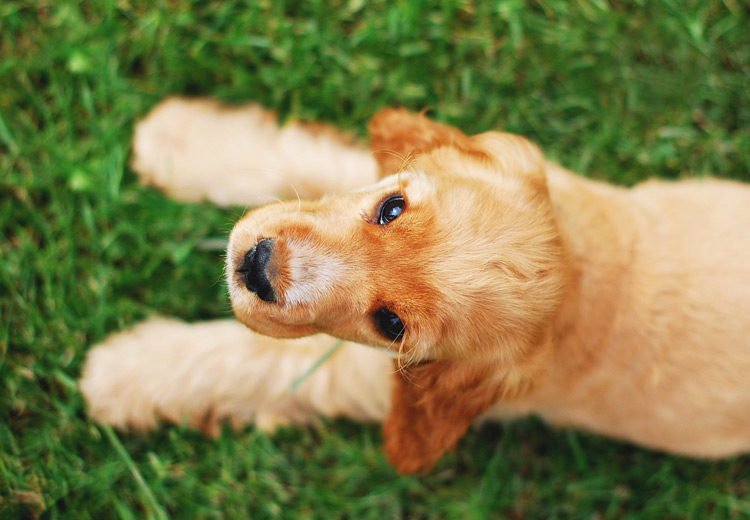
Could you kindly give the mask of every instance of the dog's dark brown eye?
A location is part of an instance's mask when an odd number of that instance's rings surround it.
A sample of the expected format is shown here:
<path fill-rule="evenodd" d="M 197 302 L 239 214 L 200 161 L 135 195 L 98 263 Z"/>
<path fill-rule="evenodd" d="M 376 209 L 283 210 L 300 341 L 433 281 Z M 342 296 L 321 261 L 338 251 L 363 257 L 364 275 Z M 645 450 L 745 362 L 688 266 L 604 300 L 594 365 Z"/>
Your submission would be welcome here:
<path fill-rule="evenodd" d="M 403 211 L 405 204 L 404 197 L 398 193 L 387 198 L 381 203 L 379 211 L 378 221 L 380 225 L 385 225 L 396 219 Z"/>
<path fill-rule="evenodd" d="M 387 338 L 393 341 L 399 341 L 404 337 L 405 331 L 405 327 L 399 317 L 394 313 L 385 308 L 381 308 L 375 312 L 374 317 L 375 324 L 380 332 Z"/>

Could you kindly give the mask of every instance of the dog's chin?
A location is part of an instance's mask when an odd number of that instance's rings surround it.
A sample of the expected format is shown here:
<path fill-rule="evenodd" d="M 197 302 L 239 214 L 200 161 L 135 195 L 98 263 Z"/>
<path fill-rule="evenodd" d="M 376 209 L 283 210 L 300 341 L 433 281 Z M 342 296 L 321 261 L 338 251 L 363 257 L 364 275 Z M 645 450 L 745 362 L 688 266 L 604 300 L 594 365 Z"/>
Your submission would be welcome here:
<path fill-rule="evenodd" d="M 282 339 L 290 339 L 303 337 L 312 335 L 318 332 L 313 326 L 287 323 L 280 323 L 267 319 L 243 312 L 234 311 L 239 321 L 255 332 L 264 335 Z"/>

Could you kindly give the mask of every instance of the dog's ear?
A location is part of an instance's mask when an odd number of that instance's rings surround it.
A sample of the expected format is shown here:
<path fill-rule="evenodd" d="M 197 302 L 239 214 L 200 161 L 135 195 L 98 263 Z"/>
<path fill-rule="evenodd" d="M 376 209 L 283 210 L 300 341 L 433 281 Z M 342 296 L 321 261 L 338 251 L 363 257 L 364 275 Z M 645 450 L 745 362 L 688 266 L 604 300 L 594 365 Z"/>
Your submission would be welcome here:
<path fill-rule="evenodd" d="M 513 134 L 497 132 L 488 132 L 469 137 L 458 129 L 431 120 L 422 113 L 412 113 L 402 108 L 381 110 L 372 119 L 368 128 L 371 141 L 370 147 L 379 166 L 381 177 L 398 172 L 408 165 L 416 156 L 428 153 L 436 148 L 450 146 L 476 158 L 497 162 L 504 171 L 515 172 L 540 181 L 545 182 L 545 159 L 538 147 L 523 137 Z"/>
<path fill-rule="evenodd" d="M 427 472 L 444 453 L 453 448 L 476 418 L 495 402 L 499 394 L 499 387 L 490 381 L 487 368 L 478 363 L 442 360 L 396 371 L 390 412 L 383 426 L 386 454 L 389 461 L 401 474 Z"/>
<path fill-rule="evenodd" d="M 442 146 L 453 146 L 469 152 L 479 152 L 472 140 L 457 128 L 442 124 L 431 120 L 422 113 L 412 113 L 403 108 L 395 109 L 388 109 L 380 110 L 371 120 L 368 129 L 371 141 L 370 147 L 379 166 L 381 176 L 386 176 L 401 171 L 415 157 Z"/>

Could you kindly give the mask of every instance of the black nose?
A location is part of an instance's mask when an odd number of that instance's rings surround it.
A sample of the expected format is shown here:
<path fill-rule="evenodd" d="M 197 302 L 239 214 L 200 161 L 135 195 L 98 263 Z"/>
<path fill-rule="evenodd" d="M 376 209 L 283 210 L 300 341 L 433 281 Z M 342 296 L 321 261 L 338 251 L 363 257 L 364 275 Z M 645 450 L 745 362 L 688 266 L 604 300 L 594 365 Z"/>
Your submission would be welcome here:
<path fill-rule="evenodd" d="M 237 271 L 240 275 L 248 290 L 257 294 L 259 298 L 267 302 L 276 302 L 276 296 L 273 288 L 268 278 L 266 271 L 266 266 L 272 257 L 273 251 L 273 240 L 269 239 L 262 239 L 245 255 L 242 266 Z"/>

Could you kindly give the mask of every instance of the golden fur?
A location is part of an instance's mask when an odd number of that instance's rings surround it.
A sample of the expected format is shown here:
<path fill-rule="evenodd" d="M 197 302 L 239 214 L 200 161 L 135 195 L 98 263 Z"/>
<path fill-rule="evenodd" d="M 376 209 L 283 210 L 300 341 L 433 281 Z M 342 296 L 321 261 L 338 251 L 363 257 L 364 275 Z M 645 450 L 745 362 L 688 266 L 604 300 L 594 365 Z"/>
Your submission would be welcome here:
<path fill-rule="evenodd" d="M 158 321 L 112 337 L 90 355 L 81 385 L 94 418 L 121 426 L 150 427 L 155 415 L 205 426 L 225 417 L 238 424 L 254 420 L 270 424 L 306 421 L 315 413 L 383 420 L 387 456 L 400 472 L 426 471 L 459 440 L 476 417 L 504 418 L 533 413 L 557 425 L 579 427 L 665 451 L 699 457 L 720 457 L 750 450 L 750 226 L 750 187 L 727 181 L 648 182 L 629 190 L 584 179 L 548 162 L 534 145 L 519 136 L 493 132 L 472 136 L 403 110 L 384 110 L 370 124 L 371 145 L 383 179 L 369 186 L 373 159 L 354 145 L 345 152 L 361 164 L 361 177 L 348 179 L 362 189 L 320 199 L 273 203 L 246 214 L 233 229 L 227 253 L 227 276 L 233 308 L 239 320 L 255 331 L 284 339 L 324 333 L 348 340 L 306 383 L 310 390 L 290 395 L 288 386 L 336 341 L 321 335 L 302 341 L 265 339 L 226 321 L 200 339 L 186 328 L 211 326 Z M 264 269 L 276 301 L 264 301 L 247 288 L 242 270 L 248 252 L 263 239 L 273 240 L 273 253 Z M 401 317 L 407 329 L 402 340 L 393 342 L 380 332 L 372 316 L 383 307 Z M 376 221 L 382 201 L 395 193 L 404 196 L 404 212 L 385 226 Z M 145 141 L 162 156 L 177 152 L 156 135 L 141 131 L 135 143 L 137 157 Z M 194 194 L 210 195 L 217 179 L 191 179 Z M 306 154 L 320 134 L 309 128 L 298 134 Z M 269 160 L 265 156 L 249 157 L 235 150 L 237 165 Z M 241 132 L 267 134 L 268 126 L 248 122 Z M 179 131 L 167 116 L 151 116 L 161 127 Z M 183 118 L 191 116 L 191 102 L 174 101 Z M 186 163 L 201 149 L 184 150 Z M 379 351 L 395 355 L 392 365 Z M 203 352 L 191 359 L 183 351 Z"/>

